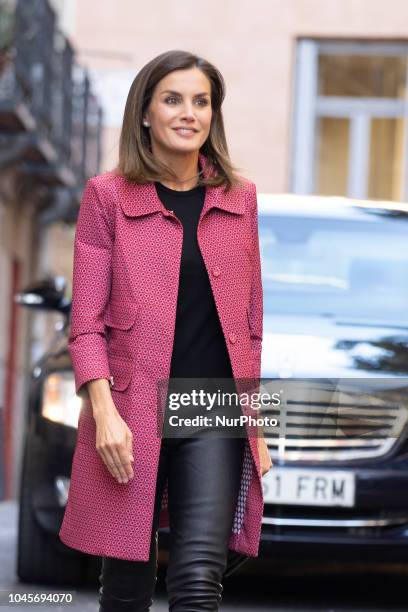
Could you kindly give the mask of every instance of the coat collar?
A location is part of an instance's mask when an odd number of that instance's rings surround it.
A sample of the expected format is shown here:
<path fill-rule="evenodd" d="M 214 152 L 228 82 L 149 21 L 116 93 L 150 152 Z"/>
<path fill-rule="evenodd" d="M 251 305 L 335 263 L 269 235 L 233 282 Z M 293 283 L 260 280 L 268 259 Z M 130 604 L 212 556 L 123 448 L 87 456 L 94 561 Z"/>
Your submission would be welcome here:
<path fill-rule="evenodd" d="M 129 180 L 125 179 L 125 189 L 120 198 L 120 204 L 125 215 L 133 217 L 144 215 L 156 212 L 161 212 L 165 215 L 171 215 L 158 196 L 154 182 L 141 184 L 128 181 Z M 228 193 L 224 193 L 223 186 L 215 187 L 207 186 L 202 215 L 207 212 L 210 208 L 215 207 L 236 214 L 243 214 L 245 211 L 245 201 L 244 194 L 239 194 L 236 189 L 232 189 Z M 203 172 L 204 177 L 208 178 L 213 168 L 205 155 L 199 152 L 199 159 Z"/>

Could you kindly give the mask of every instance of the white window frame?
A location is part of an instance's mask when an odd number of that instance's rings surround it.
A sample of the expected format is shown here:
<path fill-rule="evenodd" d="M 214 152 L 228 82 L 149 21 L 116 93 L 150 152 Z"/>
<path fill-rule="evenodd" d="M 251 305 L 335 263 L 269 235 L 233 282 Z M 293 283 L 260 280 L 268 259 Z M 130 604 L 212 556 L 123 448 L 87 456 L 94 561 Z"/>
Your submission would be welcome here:
<path fill-rule="evenodd" d="M 334 117 L 350 119 L 350 148 L 347 193 L 348 197 L 366 198 L 368 190 L 368 175 L 371 120 L 377 118 L 404 118 L 404 150 L 402 180 L 402 188 L 403 200 L 408 201 L 408 95 L 406 99 L 327 96 L 318 96 L 318 59 L 320 54 L 329 55 L 371 55 L 408 57 L 408 44 L 401 43 L 344 41 L 322 41 L 301 38 L 297 41 L 296 58 L 295 93 L 292 146 L 292 158 L 290 184 L 291 192 L 303 194 L 315 194 L 317 123 L 320 117 Z"/>

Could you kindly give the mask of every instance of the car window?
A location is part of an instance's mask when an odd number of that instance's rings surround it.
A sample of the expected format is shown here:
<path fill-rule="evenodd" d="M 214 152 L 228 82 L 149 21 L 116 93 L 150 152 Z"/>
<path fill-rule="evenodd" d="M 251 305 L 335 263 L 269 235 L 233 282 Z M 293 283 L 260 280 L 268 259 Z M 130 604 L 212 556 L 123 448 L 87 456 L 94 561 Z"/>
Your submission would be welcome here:
<path fill-rule="evenodd" d="M 335 316 L 335 318 L 376 319 L 392 322 L 408 322 L 408 225 L 405 221 L 396 219 L 381 219 L 378 223 L 330 219 L 288 216 L 260 215 L 259 228 L 264 296 L 264 313 Z"/>

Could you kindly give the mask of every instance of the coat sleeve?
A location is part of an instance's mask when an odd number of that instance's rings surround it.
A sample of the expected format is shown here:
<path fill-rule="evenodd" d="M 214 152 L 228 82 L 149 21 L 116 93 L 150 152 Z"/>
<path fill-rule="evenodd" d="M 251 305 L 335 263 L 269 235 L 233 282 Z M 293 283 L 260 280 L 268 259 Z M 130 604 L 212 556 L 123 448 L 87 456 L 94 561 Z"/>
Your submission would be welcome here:
<path fill-rule="evenodd" d="M 256 187 L 255 183 L 251 183 L 249 190 L 249 207 L 251 218 L 251 232 L 253 244 L 252 257 L 251 289 L 248 313 L 249 321 L 252 350 L 254 361 L 254 374 L 255 378 L 260 378 L 261 372 L 261 360 L 263 333 L 263 294 L 261 264 L 258 227 L 258 209 Z"/>
<path fill-rule="evenodd" d="M 71 321 L 68 343 L 68 348 L 71 358 L 74 374 L 76 394 L 83 399 L 89 398 L 85 383 L 93 379 L 110 378 L 103 314 L 110 295 L 113 231 L 105 207 L 107 203 L 100 200 L 94 177 L 87 180 L 82 197 L 77 222 L 74 244 Z"/>

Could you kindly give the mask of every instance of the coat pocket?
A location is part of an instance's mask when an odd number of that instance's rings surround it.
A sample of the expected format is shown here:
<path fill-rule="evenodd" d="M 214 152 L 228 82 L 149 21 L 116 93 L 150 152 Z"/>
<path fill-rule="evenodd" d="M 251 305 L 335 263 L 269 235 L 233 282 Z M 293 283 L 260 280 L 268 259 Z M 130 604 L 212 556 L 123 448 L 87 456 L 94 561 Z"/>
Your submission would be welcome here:
<path fill-rule="evenodd" d="M 104 322 L 106 326 L 115 328 L 121 330 L 127 330 L 131 328 L 135 321 L 137 313 L 139 308 L 139 304 L 129 301 L 111 300 L 107 306 L 104 315 Z"/>
<path fill-rule="evenodd" d="M 109 302 L 103 317 L 106 333 L 108 355 L 114 355 L 125 360 L 134 358 L 136 352 L 138 347 L 139 327 L 137 320 L 138 318 L 139 304 L 131 301 L 124 301 L 114 300 Z"/>

